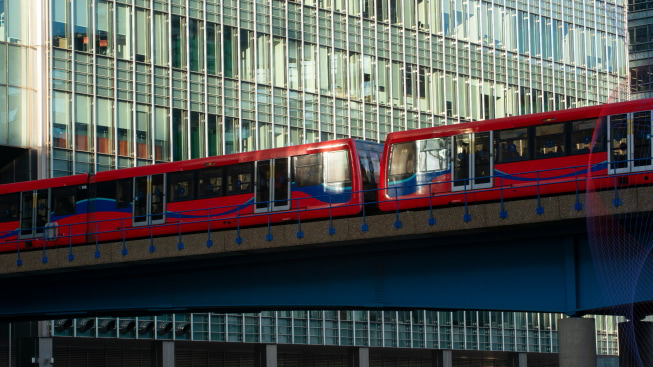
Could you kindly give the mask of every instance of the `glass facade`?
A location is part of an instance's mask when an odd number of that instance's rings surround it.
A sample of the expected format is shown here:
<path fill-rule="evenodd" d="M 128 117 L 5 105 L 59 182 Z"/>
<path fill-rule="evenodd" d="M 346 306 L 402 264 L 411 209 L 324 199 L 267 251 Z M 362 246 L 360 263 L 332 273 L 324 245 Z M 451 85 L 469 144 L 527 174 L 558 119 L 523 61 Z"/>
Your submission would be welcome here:
<path fill-rule="evenodd" d="M 629 43 L 630 65 L 630 82 L 632 97 L 633 99 L 653 97 L 653 1 L 647 0 L 628 0 L 628 21 Z"/>
<path fill-rule="evenodd" d="M 43 121 L 39 115 L 41 111 L 36 90 L 40 88 L 41 74 L 32 75 L 32 70 L 39 70 L 41 65 L 38 59 L 35 45 L 39 45 L 38 31 L 29 25 L 34 21 L 32 13 L 40 10 L 40 4 L 34 4 L 30 1 L 10 0 L 0 0 L 0 145 L 7 145 L 23 147 L 39 147 L 43 145 L 40 126 L 37 122 Z"/>
<path fill-rule="evenodd" d="M 553 0 L 306 0 L 300 1 L 196 0 L 44 0 L 50 2 L 49 109 L 51 177 L 306 143 L 346 137 L 383 141 L 388 132 L 576 107 L 629 98 L 624 0 L 590 2 Z M 5 10 L 25 2 L 5 1 Z M 20 77 L 10 70 L 8 77 Z"/>
<path fill-rule="evenodd" d="M 522 312 L 460 311 L 438 311 L 426 310 L 404 311 L 267 311 L 258 313 L 210 314 L 181 314 L 132 318 L 96 318 L 90 327 L 81 327 L 85 319 L 53 321 L 51 325 L 53 336 L 102 338 L 182 340 L 224 342 L 346 346 L 493 351 L 548 353 L 559 353 L 558 321 L 565 316 L 561 314 Z M 595 318 L 597 336 L 596 355 L 618 355 L 617 323 L 625 321 L 622 317 L 606 316 L 590 316 Z M 171 328 L 143 328 L 149 321 L 158 326 L 173 323 Z M 105 327 L 110 321 L 116 321 L 113 329 Z M 132 329 L 127 327 L 132 322 Z"/>

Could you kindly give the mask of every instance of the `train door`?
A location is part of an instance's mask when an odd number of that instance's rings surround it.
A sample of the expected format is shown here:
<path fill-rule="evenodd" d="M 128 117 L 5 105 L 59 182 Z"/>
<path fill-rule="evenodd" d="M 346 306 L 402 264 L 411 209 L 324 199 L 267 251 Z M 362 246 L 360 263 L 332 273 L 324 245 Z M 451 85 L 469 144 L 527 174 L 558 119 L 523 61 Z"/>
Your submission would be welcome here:
<path fill-rule="evenodd" d="M 290 169 L 289 158 L 280 158 L 255 162 L 255 180 L 256 184 L 255 197 L 256 202 L 255 209 L 256 212 L 264 212 L 286 210 L 290 209 Z"/>
<path fill-rule="evenodd" d="M 133 178 L 133 226 L 160 224 L 165 222 L 165 178 L 164 174 L 153 175 L 137 177 Z"/>
<path fill-rule="evenodd" d="M 482 133 L 458 135 L 453 138 L 452 160 L 453 172 L 453 181 L 452 185 L 453 191 L 468 189 L 475 189 L 488 188 L 492 186 L 492 180 L 493 158 L 491 152 L 492 132 L 480 132 Z"/>
<path fill-rule="evenodd" d="M 652 133 L 651 129 L 652 121 L 651 111 L 639 112 L 609 116 L 608 119 L 608 147 L 610 167 L 611 174 L 650 170 L 652 167 L 653 146 L 651 142 L 651 137 Z"/>
<path fill-rule="evenodd" d="M 20 235 L 21 238 L 31 238 L 43 236 L 45 225 L 48 223 L 50 210 L 49 189 L 41 189 L 43 190 L 38 190 L 23 192 L 21 194 Z"/>

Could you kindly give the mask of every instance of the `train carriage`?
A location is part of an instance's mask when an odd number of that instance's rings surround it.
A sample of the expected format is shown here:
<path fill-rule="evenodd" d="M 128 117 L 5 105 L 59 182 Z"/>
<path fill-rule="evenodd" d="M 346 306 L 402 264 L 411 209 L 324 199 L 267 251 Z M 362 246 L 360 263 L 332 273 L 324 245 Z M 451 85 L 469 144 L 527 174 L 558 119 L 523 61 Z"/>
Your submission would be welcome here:
<path fill-rule="evenodd" d="M 634 101 L 451 125 L 389 134 L 385 142 L 378 199 L 381 210 L 391 210 L 423 207 L 492 200 L 536 195 L 538 191 L 542 195 L 575 191 L 577 187 L 584 191 L 589 184 L 595 190 L 620 185 L 635 185 L 648 182 L 650 174 L 632 174 L 652 170 L 653 147 L 651 143 L 653 99 Z"/>
<path fill-rule="evenodd" d="M 80 175 L 0 186 L 0 227 L 0 251 L 108 241 L 202 231 L 231 227 L 256 225 L 287 220 L 323 218 L 358 214 L 366 199 L 363 188 L 375 188 L 379 177 L 381 145 L 352 139 L 339 140 L 288 147 L 103 172 L 93 175 Z M 368 202 L 377 200 L 374 191 L 366 196 Z"/>

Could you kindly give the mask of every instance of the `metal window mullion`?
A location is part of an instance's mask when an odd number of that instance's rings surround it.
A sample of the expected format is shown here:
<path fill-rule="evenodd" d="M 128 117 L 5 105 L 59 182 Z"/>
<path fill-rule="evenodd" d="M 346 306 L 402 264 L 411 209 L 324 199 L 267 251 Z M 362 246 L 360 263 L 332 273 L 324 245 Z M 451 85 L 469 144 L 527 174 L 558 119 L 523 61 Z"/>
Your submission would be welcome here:
<path fill-rule="evenodd" d="M 208 119 L 209 114 L 208 105 L 208 45 L 207 22 L 207 9 L 206 0 L 204 0 L 203 3 L 203 23 L 202 23 L 204 39 L 203 46 L 203 55 L 204 61 L 203 66 L 204 82 L 203 80 L 204 98 L 204 138 L 205 142 L 204 147 L 204 156 L 209 157 L 208 125 Z"/>
<path fill-rule="evenodd" d="M 427 78 L 432 82 L 428 85 L 429 87 L 429 101 L 428 101 L 430 108 L 431 127 L 435 127 L 435 114 L 436 106 L 431 103 L 435 100 L 434 86 L 433 79 L 434 72 L 433 61 L 433 39 L 435 39 L 433 29 L 434 25 L 429 15 L 429 26 L 427 39 L 429 51 L 428 55 L 428 59 L 429 63 L 427 68 L 429 75 L 425 75 L 425 82 Z M 430 4 L 428 4 L 428 9 L 431 9 Z M 428 0 L 431 1 L 438 1 L 436 0 Z M 471 68 L 471 61 L 470 66 Z M 471 78 L 471 72 L 470 75 Z"/>
<path fill-rule="evenodd" d="M 297 83 L 298 87 L 302 92 L 302 112 L 306 117 L 306 88 L 304 88 L 304 79 L 302 76 L 302 72 L 304 69 L 304 5 L 302 4 L 298 7 L 301 14 L 301 20 L 299 24 L 301 31 L 299 50 L 297 52 Z M 306 121 L 304 118 L 302 126 L 304 133 L 304 143 L 306 143 Z M 310 342 L 310 334 L 311 330 L 309 326 L 308 331 L 308 337 Z M 311 311 L 308 311 L 309 316 Z M 310 320 L 310 315 L 307 319 Z M 320 105 L 318 100 L 318 106 Z"/>
<path fill-rule="evenodd" d="M 388 91 L 387 96 L 389 96 L 388 100 L 389 100 L 388 106 L 390 111 L 390 119 L 389 124 L 390 128 L 390 132 L 394 132 L 394 109 L 393 96 L 392 67 L 393 63 L 392 52 L 392 29 L 390 17 L 391 7 L 391 0 L 387 0 L 388 22 L 386 26 L 387 33 L 388 51 L 389 51 L 388 64 L 385 66 L 390 69 L 387 71 L 387 75 L 389 75 L 388 82 Z"/>
<path fill-rule="evenodd" d="M 400 80 L 403 80 L 402 87 L 403 85 L 403 99 L 402 104 L 404 116 L 403 120 L 403 131 L 408 130 L 408 115 L 407 90 L 406 71 L 407 73 L 406 52 L 406 31 L 404 19 L 401 22 L 401 27 L 400 31 L 402 39 L 402 68 L 399 70 L 403 69 L 400 75 Z M 403 0 L 400 0 L 399 4 L 402 17 L 403 18 L 403 13 L 404 8 L 403 4 Z M 412 73 L 412 67 L 411 69 L 411 75 Z M 411 1 L 413 0 L 406 0 Z"/>
<path fill-rule="evenodd" d="M 332 124 L 333 138 L 337 138 L 337 127 L 336 104 L 335 81 L 335 64 L 334 60 L 335 56 L 335 29 L 334 25 L 335 23 L 334 16 L 335 12 L 334 9 L 335 5 L 332 3 L 331 10 L 331 52 L 329 56 L 330 61 L 330 68 L 329 72 L 331 75 L 331 89 L 332 109 Z M 340 345 L 340 334 L 338 337 L 338 345 Z"/>
<path fill-rule="evenodd" d="M 385 347 L 385 311 L 381 311 L 381 347 Z"/>
<path fill-rule="evenodd" d="M 363 0 L 360 0 L 359 5 L 359 18 L 360 25 L 359 29 L 360 35 L 360 56 L 359 63 L 358 67 L 360 68 L 360 83 L 359 96 L 361 103 L 362 114 L 361 117 L 362 136 L 365 141 L 367 136 L 366 129 L 366 107 L 365 94 L 364 71 L 364 62 L 365 56 L 364 47 L 364 35 L 363 4 Z M 369 327 L 368 330 L 368 347 L 369 345 Z M 368 320 L 369 318 L 369 312 L 368 314 Z"/>
<path fill-rule="evenodd" d="M 565 6 L 561 2 L 560 8 L 562 31 L 562 39 L 563 41 L 561 46 L 562 48 L 562 56 L 561 54 L 563 69 L 563 97 L 564 109 L 571 108 L 567 104 L 567 65 L 565 61 L 566 52 L 565 41 L 564 31 L 565 21 Z"/>
<path fill-rule="evenodd" d="M 466 313 L 467 312 L 463 311 L 463 328 L 462 326 L 463 331 L 463 335 L 464 349 L 466 350 L 468 349 L 467 340 L 467 332 L 466 317 Z"/>
<path fill-rule="evenodd" d="M 502 351 L 506 351 L 505 344 L 505 336 L 504 317 L 504 312 L 500 312 L 501 318 L 501 343 Z"/>
<path fill-rule="evenodd" d="M 379 142 L 381 141 L 380 136 L 381 135 L 380 128 L 380 106 L 379 83 L 380 78 L 379 67 L 379 53 L 378 30 L 377 32 L 379 26 L 377 22 L 378 14 L 375 13 L 375 18 L 372 24 L 375 30 L 374 35 L 374 45 L 375 43 L 373 60 L 374 64 L 373 66 L 375 71 L 375 78 L 374 83 L 375 87 L 374 91 L 375 95 L 375 101 L 374 101 L 376 116 L 376 124 L 377 128 L 376 141 Z"/>
<path fill-rule="evenodd" d="M 76 162 L 75 158 L 76 146 L 76 122 L 75 124 L 76 116 L 76 97 L 75 99 L 76 84 L 75 80 L 76 72 L 75 44 L 71 41 L 71 53 L 72 57 L 71 61 L 71 99 L 70 103 L 71 109 L 71 121 L 70 119 L 71 127 L 71 148 L 72 174 L 76 174 Z M 74 26 L 76 18 L 75 5 L 76 0 L 70 0 L 71 8 L 71 37 L 75 37 L 75 26 Z"/>
<path fill-rule="evenodd" d="M 530 36 L 532 31 L 531 28 L 531 6 L 530 1 L 526 3 L 526 13 L 528 28 L 528 90 L 528 102 L 530 106 L 530 113 L 533 113 L 533 76 L 532 69 L 531 65 L 533 65 L 533 45 L 531 45 L 531 38 Z"/>
<path fill-rule="evenodd" d="M 495 40 L 496 40 L 494 21 L 495 21 L 495 12 L 496 10 L 494 0 L 490 4 L 492 10 L 491 15 L 492 13 L 491 19 L 488 19 L 488 21 L 491 26 L 491 35 L 490 44 L 488 48 L 492 54 L 492 72 L 493 78 L 491 87 L 492 91 L 492 101 L 490 102 L 494 107 L 494 114 L 490 118 L 496 118 L 497 104 L 497 85 L 496 62 L 496 54 L 497 52 Z"/>
<path fill-rule="evenodd" d="M 320 44 L 318 40 L 315 46 L 313 57 L 315 61 L 315 81 L 317 96 L 317 117 L 318 141 L 322 142 L 321 109 L 321 94 L 320 79 L 319 69 L 320 71 L 319 62 Z M 319 39 L 319 30 L 317 26 L 319 23 L 319 11 L 316 5 L 314 11 L 315 17 L 315 21 L 317 32 L 317 36 Z M 302 30 L 302 38 L 303 36 L 304 30 Z"/>
<path fill-rule="evenodd" d="M 410 311 L 409 316 L 410 314 L 409 327 L 409 332 L 410 344 L 410 348 L 412 348 L 414 347 L 413 342 L 413 321 L 412 317 L 413 311 Z"/>
<path fill-rule="evenodd" d="M 221 128 L 221 142 L 222 146 L 220 150 L 222 154 L 226 154 L 226 136 L 225 132 L 226 128 L 225 90 L 225 76 L 224 69 L 225 65 L 224 54 L 224 45 L 223 47 L 224 39 L 224 0 L 220 0 L 220 65 L 222 69 L 219 73 L 219 81 L 221 89 L 221 121 L 222 119 Z"/>
<path fill-rule="evenodd" d="M 136 151 L 136 42 L 132 42 L 131 48 L 132 68 L 131 72 L 132 80 L 132 121 L 131 125 L 132 141 L 131 143 L 132 147 L 131 159 L 132 161 L 132 167 L 137 166 Z M 136 20 L 135 15 L 135 0 L 132 0 L 131 3 L 132 7 L 130 8 L 131 14 L 131 32 L 130 32 L 132 36 L 137 36 L 135 30 L 135 24 Z"/>
<path fill-rule="evenodd" d="M 245 327 L 246 323 L 245 318 L 245 313 L 241 314 L 241 342 L 245 342 Z"/>
<path fill-rule="evenodd" d="M 288 15 L 289 9 L 288 2 L 284 2 L 285 14 L 285 45 L 284 49 L 285 57 L 284 71 L 285 81 L 284 85 L 286 92 L 286 122 L 288 130 L 288 133 L 286 142 L 286 146 L 291 146 L 292 141 L 291 136 L 291 126 L 290 122 L 291 118 L 290 100 L 291 98 L 289 78 L 290 77 L 288 72 L 289 68 L 289 45 L 290 41 L 289 34 L 289 28 Z"/>
<path fill-rule="evenodd" d="M 253 124 L 254 122 L 254 149 L 258 150 L 260 146 L 259 128 L 258 107 L 258 64 L 258 47 L 257 26 L 256 22 L 257 18 L 257 7 L 255 1 L 253 4 L 253 17 L 254 21 L 253 38 L 253 59 L 254 91 L 254 107 L 255 111 Z"/>
<path fill-rule="evenodd" d="M 351 121 L 352 109 L 351 96 L 350 77 L 350 70 L 351 66 L 349 60 L 349 15 L 348 2 L 346 2 L 345 17 L 345 46 L 346 44 L 345 53 L 345 62 L 347 66 L 346 73 L 345 77 L 347 81 L 347 91 L 345 94 L 347 101 L 347 107 L 348 119 L 347 123 L 348 131 L 348 137 L 351 137 Z M 357 67 L 361 67 L 358 64 Z M 353 325 L 355 326 L 355 321 Z"/>
<path fill-rule="evenodd" d="M 169 105 L 168 109 L 169 117 L 169 130 L 170 132 L 169 136 L 170 160 L 174 161 L 174 143 L 173 116 L 173 97 L 172 64 L 172 47 L 168 47 L 168 77 L 169 99 Z M 172 31 L 172 7 L 171 3 L 168 3 L 168 12 L 167 17 L 168 21 L 168 42 L 171 43 Z"/>
<path fill-rule="evenodd" d="M 149 26 L 152 27 L 150 34 L 150 42 L 151 64 L 151 71 L 150 69 L 151 76 L 150 81 L 151 79 L 151 101 L 150 106 L 151 104 L 150 119 L 151 117 L 150 126 L 150 141 L 151 161 L 153 165 L 156 161 L 155 128 L 155 64 L 154 59 L 155 41 L 154 36 L 155 38 L 154 23 L 154 0 L 150 0 L 150 15 Z"/>
<path fill-rule="evenodd" d="M 437 325 L 435 330 L 436 334 L 437 342 L 437 349 L 442 349 L 441 343 L 440 332 L 440 324 L 441 326 L 440 319 L 440 312 L 438 311 L 434 311 L 432 312 L 436 312 L 436 325 Z M 437 1 L 439 0 L 434 0 Z"/>
<path fill-rule="evenodd" d="M 273 3 L 269 1 L 269 11 L 268 15 L 269 19 L 270 34 L 268 42 L 270 52 L 268 52 L 269 63 L 270 77 L 270 81 L 271 101 L 270 105 L 271 119 L 271 127 L 272 141 L 271 148 L 276 148 L 275 127 L 276 127 L 274 102 L 275 88 L 274 48 L 274 44 L 273 42 L 274 38 L 273 29 Z"/>
<path fill-rule="evenodd" d="M 302 72 L 304 69 L 303 61 L 304 59 L 304 49 L 305 45 L 304 30 L 304 5 L 300 3 L 300 21 L 301 35 L 300 46 L 298 51 L 297 60 L 297 68 L 298 87 L 302 92 L 302 112 L 305 117 L 306 114 L 306 89 L 303 84 Z M 306 122 L 303 118 L 303 143 L 306 143 Z M 309 340 L 310 342 L 310 324 L 308 330 Z M 308 311 L 309 316 L 310 315 L 310 311 Z M 310 320 L 310 316 L 309 318 L 306 320 Z M 318 105 L 319 107 L 319 100 Z"/>
<path fill-rule="evenodd" d="M 467 111 L 468 115 L 470 121 L 473 121 L 472 102 L 472 87 L 473 83 L 471 55 L 472 49 L 472 45 L 468 35 L 466 40 L 468 56 L 468 79 L 466 84 L 469 85 L 465 88 L 468 88 L 468 107 Z M 470 2 L 471 1 L 467 0 L 467 14 L 470 14 Z M 506 70 L 508 64 L 506 61 Z M 506 71 L 506 75 L 508 75 L 507 70 Z M 462 6 L 465 6 L 464 2 Z"/>
<path fill-rule="evenodd" d="M 326 324 L 325 315 L 325 311 L 319 311 L 321 312 L 322 320 L 322 345 L 326 345 L 326 329 L 325 322 Z"/>
<path fill-rule="evenodd" d="M 244 73 L 240 64 L 240 59 L 241 49 L 240 45 L 241 41 L 240 36 L 241 38 L 240 5 L 240 1 L 237 1 L 236 18 L 236 36 L 238 40 L 236 47 L 237 51 L 236 52 L 238 63 L 237 67 L 238 69 L 238 78 L 239 82 L 237 83 L 238 87 L 237 89 L 238 115 L 237 129 L 238 131 L 238 140 L 237 144 L 239 153 L 242 152 L 242 129 L 243 125 L 242 116 L 242 88 L 241 86 L 243 78 Z M 236 130 L 234 127 L 234 131 Z"/>
<path fill-rule="evenodd" d="M 191 313 L 190 316 L 190 340 L 193 341 L 194 341 L 194 313 Z M 176 328 L 175 326 L 175 330 L 176 332 Z"/>
<path fill-rule="evenodd" d="M 485 64 L 483 48 L 483 43 L 481 39 L 476 41 L 480 43 L 476 48 L 479 53 L 481 68 L 479 90 L 483 92 L 481 92 L 480 104 L 481 112 L 480 120 L 485 120 L 485 93 L 488 91 L 485 91 Z M 482 15 L 483 8 L 482 7 L 482 1 L 478 0 L 477 12 L 479 19 L 479 32 L 482 34 L 484 31 L 484 18 Z M 470 46 L 470 53 L 472 48 L 474 46 Z"/>
<path fill-rule="evenodd" d="M 341 325 L 340 310 L 338 310 L 336 311 L 337 315 L 337 323 L 338 337 L 338 341 L 337 345 L 342 345 L 341 342 L 341 332 L 342 328 Z"/>
<path fill-rule="evenodd" d="M 97 134 L 97 84 L 96 80 L 97 76 L 97 52 L 96 47 L 92 47 L 92 59 L 93 81 L 92 106 L 91 129 L 90 136 L 94 136 L 93 133 Z M 91 45 L 95 46 L 96 18 L 95 0 L 91 3 L 92 19 L 92 30 L 89 39 L 93 39 Z M 97 143 L 97 136 L 94 138 L 91 145 L 93 152 L 93 172 L 97 172 Z M 96 324 L 97 326 L 97 319 Z"/>
<path fill-rule="evenodd" d="M 189 0 L 185 0 L 185 4 L 186 6 L 185 11 L 186 23 L 185 28 L 186 42 L 184 43 L 186 47 L 186 66 L 185 64 L 186 71 L 186 75 L 187 89 L 186 93 L 187 101 L 187 107 L 188 111 L 186 115 L 187 123 L 186 121 L 187 159 L 189 159 L 192 157 L 191 152 L 192 152 L 191 145 L 191 80 L 190 57 L 190 31 Z"/>
<path fill-rule="evenodd" d="M 46 79 L 47 86 L 46 97 L 46 106 L 47 110 L 46 114 L 48 123 L 45 126 L 47 150 L 46 157 L 41 159 L 47 160 L 49 163 L 49 167 L 46 174 L 47 177 L 54 177 L 53 162 L 53 146 L 52 142 L 53 138 L 52 129 L 53 120 L 52 115 L 52 100 L 53 94 L 52 77 L 53 61 L 54 55 L 52 41 L 52 35 L 46 36 L 46 44 L 47 46 L 45 50 L 46 56 Z M 52 20 L 52 7 L 50 2 L 46 3 L 48 20 Z M 41 176 L 41 172 L 45 171 L 42 167 L 37 176 L 39 178 L 46 178 Z M 1 107 L 8 110 L 8 100 Z M 6 2 L 3 6 L 4 15 L 7 13 L 5 9 L 8 4 Z M 54 335 L 54 323 L 51 323 L 52 327 L 51 335 Z M 5 55 L 4 60 L 5 64 L 8 60 L 8 55 Z M 11 323 L 9 323 L 9 331 L 11 336 Z M 9 343 L 11 350 L 11 338 L 9 338 L 10 342 Z M 49 34 L 47 30 L 45 34 Z"/>
<path fill-rule="evenodd" d="M 574 82 L 575 100 L 574 102 L 576 108 L 578 105 L 578 78 L 576 70 L 578 67 L 575 61 L 571 61 L 574 68 L 574 74 L 573 72 L 574 78 Z M 572 21 L 574 40 L 574 44 L 576 41 L 576 31 L 577 27 L 576 25 L 575 6 L 572 1 Z M 577 53 L 576 51 L 574 54 L 574 58 L 576 57 Z M 570 108 L 570 106 L 567 107 Z M 571 45 L 574 46 L 576 45 Z"/>
<path fill-rule="evenodd" d="M 544 40 L 543 42 L 544 35 L 540 34 L 539 38 L 540 48 L 540 54 L 539 58 L 540 66 L 540 80 L 541 96 L 542 112 L 545 112 L 544 107 L 547 102 L 545 101 L 546 97 L 545 88 L 544 62 Z M 544 20 L 542 14 L 542 7 L 541 5 L 542 1 L 538 0 L 538 7 L 540 11 L 539 15 L 539 22 L 540 26 L 538 28 L 541 34 L 542 27 Z"/>
<path fill-rule="evenodd" d="M 458 74 L 459 66 L 459 60 L 458 43 L 459 41 L 457 31 L 457 21 L 456 16 L 453 17 L 454 21 L 454 38 L 455 46 L 454 50 L 456 57 L 454 74 L 455 84 L 454 82 L 455 87 L 456 109 L 456 113 L 454 116 L 456 119 L 457 123 L 460 123 L 460 104 L 459 91 L 460 87 L 459 82 L 459 72 Z M 453 10 L 454 14 L 457 11 L 454 3 Z"/>
<path fill-rule="evenodd" d="M 113 168 L 119 167 L 118 160 L 118 113 L 117 115 L 118 107 L 118 101 L 117 97 L 118 93 L 118 81 L 117 44 L 117 14 L 118 4 L 113 3 L 112 27 L 113 37 L 112 43 L 113 53 L 113 102 L 112 110 L 113 128 L 113 141 L 114 149 L 113 153 L 114 157 Z"/>

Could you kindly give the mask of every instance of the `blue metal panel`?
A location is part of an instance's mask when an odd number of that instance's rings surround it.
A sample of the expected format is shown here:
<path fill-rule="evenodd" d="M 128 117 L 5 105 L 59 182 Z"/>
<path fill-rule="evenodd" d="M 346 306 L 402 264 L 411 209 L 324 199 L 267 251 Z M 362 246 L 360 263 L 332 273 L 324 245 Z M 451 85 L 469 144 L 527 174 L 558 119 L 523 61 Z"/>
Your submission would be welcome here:
<path fill-rule="evenodd" d="M 598 274 L 588 240 L 569 235 L 545 236 L 552 228 L 543 228 L 541 233 L 515 236 L 511 239 L 493 239 L 486 234 L 446 237 L 432 237 L 344 247 L 315 248 L 299 251 L 192 259 L 148 264 L 124 264 L 117 268 L 103 269 L 82 268 L 74 272 L 33 275 L 1 279 L 0 291 L 5 301 L 0 303 L 0 317 L 38 315 L 45 318 L 58 314 L 87 312 L 105 314 L 120 312 L 137 313 L 194 310 L 222 310 L 322 308 L 388 308 L 522 310 L 552 312 L 578 313 L 622 303 L 630 298 L 620 296 L 611 298 L 604 297 L 602 279 Z M 630 300 L 648 301 L 653 299 L 653 286 L 637 287 Z M 649 253 L 642 279 L 653 279 L 653 261 Z M 612 261 L 612 270 L 624 272 L 628 262 Z"/>

